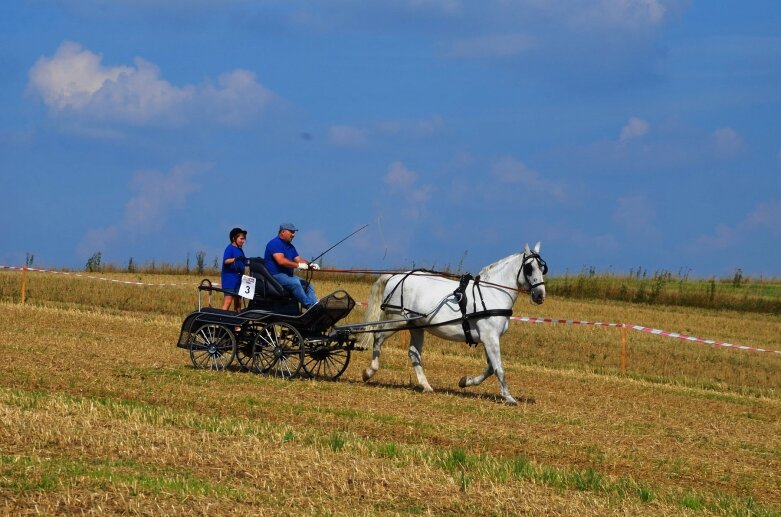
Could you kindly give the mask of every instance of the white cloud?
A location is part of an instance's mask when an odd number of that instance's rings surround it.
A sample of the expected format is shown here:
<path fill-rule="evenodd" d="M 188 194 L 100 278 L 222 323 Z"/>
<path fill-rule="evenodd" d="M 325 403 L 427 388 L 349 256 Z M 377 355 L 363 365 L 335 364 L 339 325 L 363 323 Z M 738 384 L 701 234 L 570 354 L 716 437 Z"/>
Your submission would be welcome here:
<path fill-rule="evenodd" d="M 414 132 L 419 135 L 426 136 L 435 134 L 441 132 L 445 126 L 444 120 L 440 116 L 436 115 L 431 118 L 426 120 L 421 120 L 415 123 Z"/>
<path fill-rule="evenodd" d="M 494 163 L 492 170 L 492 174 L 500 183 L 509 184 L 518 184 L 524 187 L 530 193 L 541 195 L 547 195 L 559 200 L 564 199 L 565 193 L 562 186 L 550 181 L 544 179 L 537 171 L 530 168 L 525 163 L 508 156 L 500 159 Z"/>
<path fill-rule="evenodd" d="M 80 255 L 86 256 L 96 251 L 105 251 L 118 239 L 140 237 L 158 232 L 165 228 L 168 214 L 173 210 L 184 207 L 189 197 L 201 188 L 197 180 L 200 175 L 212 167 L 208 164 L 186 163 L 175 167 L 168 174 L 157 171 L 137 171 L 131 181 L 131 187 L 136 192 L 125 204 L 122 220 L 105 227 L 88 230 L 76 249 Z"/>
<path fill-rule="evenodd" d="M 667 9 L 663 2 L 656 0 L 601 0 L 597 2 L 585 2 L 591 8 L 586 8 L 582 18 L 583 22 L 599 25 L 628 28 L 634 28 L 660 25 L 665 19 Z"/>
<path fill-rule="evenodd" d="M 346 125 L 337 125 L 330 128 L 328 134 L 329 140 L 333 145 L 345 147 L 359 147 L 365 145 L 368 141 L 368 134 L 366 130 Z"/>
<path fill-rule="evenodd" d="M 781 201 L 769 201 L 758 204 L 748 215 L 746 219 L 746 224 L 748 228 L 763 231 L 768 233 L 776 238 L 781 238 Z"/>
<path fill-rule="evenodd" d="M 368 28 L 377 26 L 377 17 L 384 16 L 382 28 L 404 25 L 409 29 L 409 20 L 430 20 L 426 30 L 442 30 L 441 27 L 502 27 L 513 28 L 545 26 L 550 25 L 592 30 L 609 29 L 632 30 L 659 26 L 669 19 L 673 13 L 688 5 L 692 0 L 485 0 L 481 2 L 469 2 L 461 0 L 375 0 L 368 2 L 361 0 L 342 0 L 338 1 L 295 1 L 286 3 L 294 5 L 291 21 L 310 27 L 332 30 L 342 27 L 355 27 Z"/>
<path fill-rule="evenodd" d="M 53 56 L 39 58 L 29 71 L 28 92 L 40 96 L 52 115 L 64 115 L 90 120 L 98 120 L 141 125 L 151 124 L 176 125 L 183 124 L 192 116 L 212 115 L 215 121 L 234 124 L 250 120 L 273 101 L 275 95 L 256 81 L 254 73 L 244 70 L 237 70 L 220 76 L 216 87 L 210 84 L 178 87 L 163 79 L 157 66 L 141 58 L 135 58 L 132 66 L 103 66 L 101 56 L 83 48 L 77 43 L 67 41 L 62 43 Z"/>
<path fill-rule="evenodd" d="M 680 1 L 639 0 L 529 0 L 525 2 L 513 3 L 506 2 L 505 5 L 516 6 L 518 10 L 538 12 L 537 17 L 558 22 L 576 29 L 597 30 L 606 29 L 635 30 L 659 26 L 667 19 L 669 12 L 668 5 L 674 5 L 685 3 Z"/>
<path fill-rule="evenodd" d="M 414 221 L 424 219 L 426 208 L 436 189 L 432 184 L 416 185 L 418 178 L 418 174 L 410 169 L 401 161 L 397 161 L 390 164 L 387 173 L 384 178 L 384 182 L 392 188 L 391 197 L 395 198 L 395 208 L 405 219 Z"/>
<path fill-rule="evenodd" d="M 395 136 L 400 135 L 407 135 L 417 137 L 428 137 L 442 132 L 446 126 L 444 119 L 438 115 L 434 115 L 429 118 L 409 121 L 393 120 L 387 120 L 379 122 L 375 126 L 377 131 L 382 134 Z"/>
<path fill-rule="evenodd" d="M 385 183 L 396 188 L 408 188 L 417 180 L 417 174 L 409 169 L 401 162 L 397 161 L 392 163 L 388 168 L 388 172 L 384 178 Z"/>
<path fill-rule="evenodd" d="M 182 208 L 189 196 L 201 188 L 194 180 L 209 166 L 189 163 L 175 167 L 168 174 L 157 171 L 137 171 L 132 179 L 131 186 L 138 192 L 126 203 L 123 224 L 125 229 L 142 233 L 158 228 L 164 222 L 166 213 L 173 208 Z"/>
<path fill-rule="evenodd" d="M 238 69 L 231 72 L 220 75 L 216 87 L 209 85 L 205 86 L 200 93 L 206 106 L 214 111 L 214 118 L 227 125 L 239 125 L 248 119 L 256 118 L 264 109 L 274 102 L 276 96 L 256 80 L 256 74 L 247 70 Z"/>
<path fill-rule="evenodd" d="M 771 200 L 759 203 L 740 221 L 734 225 L 717 225 L 712 235 L 703 235 L 694 240 L 688 248 L 689 252 L 700 253 L 709 253 L 721 251 L 737 247 L 744 241 L 753 241 L 760 239 L 765 242 L 774 239 L 781 239 L 781 200 Z"/>
<path fill-rule="evenodd" d="M 622 129 L 620 135 L 620 142 L 625 143 L 633 139 L 644 137 L 649 132 L 650 124 L 646 121 L 637 117 L 631 117 L 626 125 Z"/>
<path fill-rule="evenodd" d="M 717 155 L 726 158 L 732 158 L 739 154 L 744 148 L 744 142 L 741 136 L 733 129 L 728 127 L 724 127 L 716 130 L 713 134 L 713 141 Z"/>
<path fill-rule="evenodd" d="M 438 11 L 446 15 L 451 15 L 460 13 L 462 10 L 462 2 L 459 0 L 407 0 L 408 5 L 413 9 L 421 9 Z"/>
<path fill-rule="evenodd" d="M 88 105 L 92 95 L 98 91 L 108 79 L 116 81 L 120 74 L 132 71 L 127 67 L 118 67 L 107 69 L 100 64 L 101 58 L 91 52 L 82 50 L 81 46 L 76 43 L 66 41 L 60 45 L 55 55 L 51 58 L 41 57 L 29 71 L 30 86 L 38 91 L 42 97 L 45 104 L 54 109 L 59 110 L 69 108 L 80 109 Z"/>
<path fill-rule="evenodd" d="M 510 58 L 522 55 L 536 46 L 536 42 L 533 37 L 523 34 L 492 34 L 469 38 L 458 39 L 452 42 L 445 53 L 446 57 L 475 59 L 488 58 Z"/>
<path fill-rule="evenodd" d="M 414 202 L 419 203 L 425 203 L 430 200 L 435 189 L 433 185 L 424 185 L 420 188 L 415 190 L 411 193 L 411 198 Z"/>
<path fill-rule="evenodd" d="M 524 163 L 511 157 L 504 157 L 495 163 L 493 169 L 493 175 L 500 181 L 506 183 L 523 183 L 529 185 L 539 184 L 541 180 L 539 173 L 531 169 Z"/>
<path fill-rule="evenodd" d="M 738 240 L 739 234 L 735 228 L 725 225 L 718 225 L 714 230 L 713 235 L 703 235 L 696 239 L 688 246 L 688 251 L 696 253 L 709 253 L 721 251 L 734 247 Z"/>
<path fill-rule="evenodd" d="M 407 201 L 405 205 L 401 207 L 401 212 L 404 217 L 409 220 L 419 220 L 423 218 L 426 212 L 426 207 L 436 189 L 433 185 L 429 185 L 427 184 L 415 189 L 413 189 L 407 193 Z"/>

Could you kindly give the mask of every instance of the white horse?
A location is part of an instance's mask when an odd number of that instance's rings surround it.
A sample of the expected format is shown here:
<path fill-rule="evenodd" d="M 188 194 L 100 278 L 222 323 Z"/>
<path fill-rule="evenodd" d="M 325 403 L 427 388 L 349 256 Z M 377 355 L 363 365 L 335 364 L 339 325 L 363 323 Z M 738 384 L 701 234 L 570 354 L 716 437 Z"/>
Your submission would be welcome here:
<path fill-rule="evenodd" d="M 548 267 L 539 255 L 540 245 L 539 241 L 532 251 L 526 243 L 524 251 L 502 259 L 482 269 L 477 284 L 472 280 L 464 284 L 463 295 L 455 293 L 461 282 L 443 276 L 421 271 L 381 276 L 372 287 L 366 315 L 368 327 L 374 327 L 374 332 L 367 334 L 366 345 L 373 339 L 373 352 L 370 366 L 363 373 L 363 381 L 368 382 L 377 371 L 383 342 L 398 330 L 408 329 L 410 333 L 409 356 L 418 381 L 425 392 L 433 392 L 422 368 L 422 354 L 424 330 L 447 340 L 468 342 L 464 320 L 468 321 L 470 341 L 484 345 L 487 362 L 487 370 L 473 377 L 464 376 L 459 383 L 460 388 L 478 385 L 494 372 L 497 376 L 503 399 L 510 404 L 518 404 L 508 390 L 500 352 L 500 336 L 508 330 L 511 310 L 520 291 L 528 291 L 534 304 L 543 304 L 546 295 L 544 277 Z M 466 303 L 460 301 L 464 295 Z"/>

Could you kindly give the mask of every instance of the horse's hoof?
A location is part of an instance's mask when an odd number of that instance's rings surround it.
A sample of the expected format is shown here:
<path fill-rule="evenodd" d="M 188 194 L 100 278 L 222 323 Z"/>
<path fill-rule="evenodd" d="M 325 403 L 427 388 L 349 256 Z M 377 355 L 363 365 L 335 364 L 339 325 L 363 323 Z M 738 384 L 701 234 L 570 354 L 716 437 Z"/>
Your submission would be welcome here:
<path fill-rule="evenodd" d="M 362 374 L 362 378 L 364 382 L 368 382 L 374 374 L 375 372 L 368 368 L 364 370 Z"/>
<path fill-rule="evenodd" d="M 509 396 L 505 398 L 505 403 L 508 405 L 516 406 L 519 403 L 511 396 Z"/>
<path fill-rule="evenodd" d="M 466 388 L 467 386 L 467 380 L 468 378 L 469 377 L 465 376 L 460 379 L 458 384 L 460 388 Z"/>
<path fill-rule="evenodd" d="M 423 392 L 426 393 L 433 393 L 434 391 L 432 387 L 430 386 L 424 386 L 423 388 Z"/>

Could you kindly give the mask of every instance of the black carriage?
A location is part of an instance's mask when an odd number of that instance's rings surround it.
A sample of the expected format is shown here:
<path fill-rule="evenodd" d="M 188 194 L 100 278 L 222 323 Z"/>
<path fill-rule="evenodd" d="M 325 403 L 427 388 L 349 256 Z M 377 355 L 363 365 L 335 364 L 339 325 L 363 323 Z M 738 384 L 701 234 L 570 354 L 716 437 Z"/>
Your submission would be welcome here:
<path fill-rule="evenodd" d="M 334 325 L 350 313 L 356 303 L 346 291 L 340 290 L 327 295 L 305 311 L 266 270 L 262 258 L 249 258 L 250 275 L 255 279 L 255 295 L 240 313 L 211 307 L 212 294 L 223 290 L 212 286 L 208 280 L 204 280 L 199 287 L 199 308 L 186 317 L 182 325 L 177 347 L 188 349 L 194 368 L 217 369 L 238 368 L 263 374 L 284 377 L 303 375 L 335 380 L 347 369 L 352 351 L 357 349 L 355 335 L 347 330 L 341 330 Z M 208 306 L 201 304 L 204 293 L 208 296 Z"/>

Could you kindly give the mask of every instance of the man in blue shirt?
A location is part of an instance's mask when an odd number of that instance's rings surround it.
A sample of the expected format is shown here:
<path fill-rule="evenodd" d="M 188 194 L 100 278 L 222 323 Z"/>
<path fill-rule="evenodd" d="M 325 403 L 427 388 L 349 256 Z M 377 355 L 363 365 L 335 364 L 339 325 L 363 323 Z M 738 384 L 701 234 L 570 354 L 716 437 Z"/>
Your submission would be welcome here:
<path fill-rule="evenodd" d="M 292 243 L 295 234 L 298 229 L 291 223 L 284 223 L 280 225 L 278 235 L 267 244 L 264 256 L 264 263 L 266 268 L 273 277 L 307 309 L 318 301 L 313 287 L 293 274 L 295 269 L 319 269 L 318 264 L 308 262 L 301 257 Z"/>

